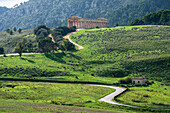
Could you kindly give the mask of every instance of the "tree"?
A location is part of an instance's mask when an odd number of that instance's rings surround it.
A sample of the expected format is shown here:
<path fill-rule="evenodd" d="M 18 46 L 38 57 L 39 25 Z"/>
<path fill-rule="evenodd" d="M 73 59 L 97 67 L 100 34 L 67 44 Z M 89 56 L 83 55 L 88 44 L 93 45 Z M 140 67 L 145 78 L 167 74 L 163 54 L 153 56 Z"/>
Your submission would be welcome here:
<path fill-rule="evenodd" d="M 8 33 L 10 33 L 10 29 L 9 28 L 5 31 Z"/>
<path fill-rule="evenodd" d="M 18 41 L 17 46 L 16 48 L 15 46 L 15 53 L 16 51 L 19 55 L 20 57 L 20 59 L 24 50 L 24 45 L 25 47 L 23 39 L 22 41 Z"/>
<path fill-rule="evenodd" d="M 169 22 L 167 21 L 170 21 L 170 11 L 166 10 L 163 10 L 160 18 L 160 23 L 161 23 L 165 25 Z"/>
<path fill-rule="evenodd" d="M 71 43 L 68 39 L 64 39 L 59 45 L 59 48 L 63 53 L 70 50 L 75 50 L 75 45 Z"/>
<path fill-rule="evenodd" d="M 133 22 L 132 21 L 130 25 L 132 26 L 135 25 L 141 25 L 145 23 L 141 20 L 137 19 L 136 18 Z"/>
<path fill-rule="evenodd" d="M 76 30 L 76 26 L 72 26 L 71 28 L 70 26 L 70 32 L 75 32 Z"/>
<path fill-rule="evenodd" d="M 0 54 L 4 54 L 4 48 L 2 47 L 0 47 Z"/>
<path fill-rule="evenodd" d="M 38 31 L 43 28 L 44 30 L 45 28 L 48 34 L 50 33 L 50 28 L 49 28 L 44 25 L 40 25 L 38 26 L 34 29 L 34 33 L 37 37 L 38 33 L 39 35 Z"/>
<path fill-rule="evenodd" d="M 45 39 L 47 36 L 48 38 L 48 36 L 50 33 L 50 29 L 44 25 L 40 25 L 38 26 L 34 29 L 34 33 L 36 36 L 36 37 L 38 43 L 40 39 Z"/>
<path fill-rule="evenodd" d="M 16 33 L 17 29 L 15 26 L 13 29 Z"/>
<path fill-rule="evenodd" d="M 22 29 L 20 27 L 18 30 L 18 33 L 21 33 L 22 31 Z"/>
<path fill-rule="evenodd" d="M 11 29 L 9 33 L 11 34 L 9 35 L 13 35 L 13 31 Z"/>
<path fill-rule="evenodd" d="M 38 45 L 40 52 L 47 53 L 52 51 L 53 49 L 54 51 L 54 43 L 53 43 L 51 38 L 47 38 L 45 39 L 40 39 L 39 43 L 38 44 Z"/>
<path fill-rule="evenodd" d="M 58 35 L 54 37 L 53 38 L 56 43 L 58 43 L 62 42 L 64 38 L 63 37 L 62 35 Z"/>
<path fill-rule="evenodd" d="M 47 30 L 43 28 L 41 28 L 41 30 L 40 28 L 36 34 L 37 34 L 36 38 L 38 42 L 40 39 L 44 39 L 44 38 L 48 37 L 49 33 L 48 30 Z"/>
<path fill-rule="evenodd" d="M 57 37 L 62 35 L 61 32 L 60 32 L 57 30 L 53 30 L 52 35 L 53 38 Z"/>

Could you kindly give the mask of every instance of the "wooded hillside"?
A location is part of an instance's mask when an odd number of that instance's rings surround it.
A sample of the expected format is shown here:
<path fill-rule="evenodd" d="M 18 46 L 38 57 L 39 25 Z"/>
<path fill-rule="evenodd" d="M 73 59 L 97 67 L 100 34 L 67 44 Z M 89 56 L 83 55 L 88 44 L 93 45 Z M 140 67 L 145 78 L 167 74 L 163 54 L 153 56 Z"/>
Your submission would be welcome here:
<path fill-rule="evenodd" d="M 80 1 L 74 0 L 28 0 L 30 1 L 26 2 L 15 8 L 11 9 L 0 16 L 0 31 L 4 31 L 8 28 L 13 28 L 14 26 L 18 28 L 27 29 L 32 29 L 36 27 L 37 25 L 44 24 L 48 26 L 48 27 L 65 26 L 67 25 L 67 18 L 71 17 L 72 16 L 77 16 L 85 18 L 107 18 L 109 21 L 109 26 L 113 26 L 117 23 L 120 25 L 130 25 L 130 22 L 134 20 L 135 18 L 139 18 L 147 14 L 148 13 L 157 11 L 163 9 L 170 9 L 170 4 L 169 0 L 156 0 L 158 1 L 152 0 L 78 0 Z"/>

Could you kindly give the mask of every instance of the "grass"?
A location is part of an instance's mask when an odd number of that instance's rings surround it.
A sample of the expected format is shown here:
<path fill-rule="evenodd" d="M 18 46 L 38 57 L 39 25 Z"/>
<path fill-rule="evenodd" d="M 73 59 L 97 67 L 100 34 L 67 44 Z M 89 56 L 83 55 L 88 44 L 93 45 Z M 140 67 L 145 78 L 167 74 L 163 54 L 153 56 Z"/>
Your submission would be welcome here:
<path fill-rule="evenodd" d="M 0 111 L 5 112 L 58 112 L 79 112 L 77 113 L 82 112 L 88 113 L 99 112 L 105 113 L 106 112 L 111 112 L 115 113 L 124 112 L 122 113 L 131 112 L 137 113 L 144 112 L 155 112 L 155 111 L 159 112 L 159 110 L 146 109 L 134 108 L 130 108 L 118 106 L 113 105 L 102 102 L 97 101 L 97 100 L 106 95 L 114 91 L 113 89 L 87 85 L 77 84 L 68 84 L 48 83 L 39 82 L 41 83 L 28 82 L 0 82 Z M 160 112 L 162 112 L 161 109 Z"/>
<path fill-rule="evenodd" d="M 39 103 L 27 102 L 20 101 L 16 100 L 0 100 L 0 112 L 9 112 L 26 113 L 30 112 L 43 113 L 49 113 L 53 112 L 62 113 L 93 113 L 100 112 L 104 113 L 109 112 L 115 113 L 114 111 L 98 109 L 92 108 L 94 109 L 90 108 L 85 108 L 73 106 L 66 106 L 50 104 Z"/>
<path fill-rule="evenodd" d="M 77 81 L 96 82 L 104 84 L 112 84 L 119 81 L 119 80 L 128 76 L 131 77 L 146 76 L 147 80 L 152 81 L 156 81 L 160 84 L 164 84 L 169 85 L 170 75 L 169 67 L 170 61 L 170 27 L 166 26 L 123 26 L 121 27 L 110 28 L 100 29 L 93 29 L 81 30 L 77 33 L 71 34 L 71 39 L 75 42 L 83 46 L 84 49 L 77 51 L 72 51 L 65 54 L 60 53 L 52 54 L 45 54 L 31 55 L 23 56 L 20 60 L 19 56 L 4 57 L 0 57 L 0 78 L 39 79 L 45 80 L 68 81 Z M 134 91 L 134 93 L 140 90 L 142 90 L 140 94 L 142 98 L 142 92 L 148 93 L 148 95 L 153 95 L 146 90 L 153 87 L 150 86 L 145 89 L 141 88 L 137 89 L 133 88 L 131 89 L 130 94 Z M 167 104 L 162 102 L 160 98 L 156 103 L 155 101 L 157 97 L 156 95 L 151 102 L 141 103 L 137 103 L 138 105 L 143 106 L 151 104 L 149 103 L 155 104 L 160 103 Z M 107 104 L 101 103 L 97 103 L 103 106 L 112 106 Z M 169 94 L 166 90 L 162 90 L 161 94 L 165 93 Z M 169 95 L 160 95 L 164 98 L 168 98 Z M 124 102 L 120 99 L 121 103 L 126 103 L 128 100 Z M 160 88 L 157 85 L 153 88 Z M 166 86 L 168 90 L 170 86 Z M 91 106 L 99 106 L 94 104 Z M 129 103 L 132 104 L 137 104 L 135 103 Z M 157 95 L 158 93 L 154 94 Z"/>
<path fill-rule="evenodd" d="M 117 77 L 134 76 L 138 76 L 145 75 L 148 79 L 160 81 L 168 83 L 169 77 L 169 68 L 170 59 L 169 61 L 170 51 L 170 44 L 169 39 L 170 35 L 168 31 L 169 31 L 170 27 L 166 26 L 128 26 L 126 27 L 119 27 L 106 29 L 88 30 L 82 30 L 75 34 L 71 35 L 73 40 L 84 47 L 84 49 L 77 53 L 79 53 L 85 64 L 92 67 L 90 71 L 99 76 L 112 76 Z M 132 30 L 132 28 L 138 28 L 138 30 Z"/>
<path fill-rule="evenodd" d="M 85 106 L 86 104 L 95 102 L 104 95 L 109 92 L 111 92 L 115 91 L 109 88 L 105 88 L 94 86 L 85 85 L 79 84 L 67 84 L 47 83 L 42 83 L 22 82 L 2 82 L 1 84 L 0 95 L 0 99 L 13 99 L 18 100 L 35 102 L 42 103 L 56 104 L 63 105 L 70 105 Z"/>
<path fill-rule="evenodd" d="M 130 105 L 141 106 L 145 107 L 158 108 L 162 108 L 167 109 L 165 108 L 170 108 L 170 87 L 166 86 L 162 84 L 162 86 L 160 83 L 156 82 L 157 83 L 150 85 L 152 86 L 146 87 L 132 87 L 128 89 L 130 90 L 121 95 L 117 98 L 116 97 L 116 101 L 122 103 Z"/>

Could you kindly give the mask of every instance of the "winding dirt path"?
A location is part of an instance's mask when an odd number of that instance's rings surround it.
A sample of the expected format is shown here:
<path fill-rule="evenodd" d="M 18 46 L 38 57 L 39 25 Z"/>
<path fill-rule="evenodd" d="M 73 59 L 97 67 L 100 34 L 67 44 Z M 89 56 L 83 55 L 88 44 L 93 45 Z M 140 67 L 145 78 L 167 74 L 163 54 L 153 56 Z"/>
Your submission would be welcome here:
<path fill-rule="evenodd" d="M 130 107 L 135 107 L 139 108 L 139 106 L 135 106 L 122 104 L 111 101 L 114 99 L 119 95 L 123 93 L 126 89 L 124 88 L 112 86 L 104 85 L 98 85 L 90 84 L 88 85 L 96 86 L 105 87 L 114 89 L 117 90 L 112 93 L 98 100 L 100 101 L 108 103 L 115 105 L 123 106 Z"/>
<path fill-rule="evenodd" d="M 68 34 L 63 38 L 67 39 L 72 43 L 77 46 L 78 46 L 78 50 L 84 49 L 83 48 L 83 47 L 74 42 L 70 39 L 70 35 L 74 33 L 76 32 L 74 32 L 72 32 Z M 82 29 L 78 29 L 75 31 L 77 32 L 81 30 Z"/>

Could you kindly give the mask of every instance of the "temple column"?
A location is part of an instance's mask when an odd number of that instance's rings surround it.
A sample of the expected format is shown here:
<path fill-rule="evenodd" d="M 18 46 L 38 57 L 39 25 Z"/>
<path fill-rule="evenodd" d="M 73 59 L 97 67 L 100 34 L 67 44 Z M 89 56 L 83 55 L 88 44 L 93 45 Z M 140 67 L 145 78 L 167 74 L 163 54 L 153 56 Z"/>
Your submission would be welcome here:
<path fill-rule="evenodd" d="M 85 21 L 83 24 L 84 28 L 87 27 L 85 25 Z"/>
<path fill-rule="evenodd" d="M 85 28 L 84 23 L 83 21 L 83 28 Z"/>
<path fill-rule="evenodd" d="M 68 21 L 68 27 L 70 27 L 69 20 Z"/>
<path fill-rule="evenodd" d="M 73 20 L 73 26 L 75 26 L 75 22 Z"/>
<path fill-rule="evenodd" d="M 83 29 L 83 21 L 81 26 L 82 26 Z"/>
<path fill-rule="evenodd" d="M 78 27 L 77 28 L 81 27 L 80 26 L 80 22 L 78 20 L 77 24 L 78 22 Z"/>
<path fill-rule="evenodd" d="M 79 21 L 79 28 L 81 28 L 81 21 Z"/>
<path fill-rule="evenodd" d="M 82 20 L 80 23 L 80 28 L 82 28 Z"/>

